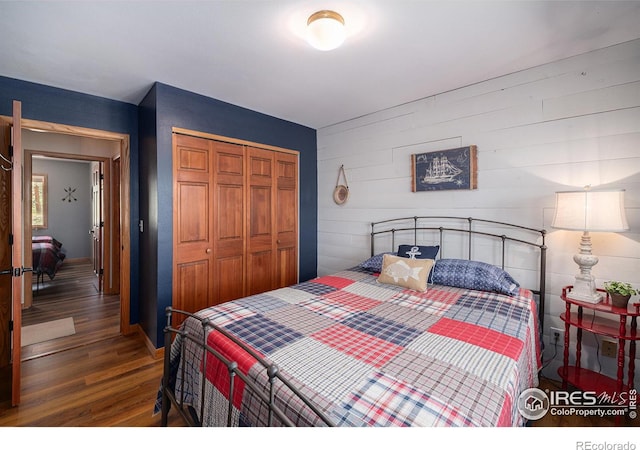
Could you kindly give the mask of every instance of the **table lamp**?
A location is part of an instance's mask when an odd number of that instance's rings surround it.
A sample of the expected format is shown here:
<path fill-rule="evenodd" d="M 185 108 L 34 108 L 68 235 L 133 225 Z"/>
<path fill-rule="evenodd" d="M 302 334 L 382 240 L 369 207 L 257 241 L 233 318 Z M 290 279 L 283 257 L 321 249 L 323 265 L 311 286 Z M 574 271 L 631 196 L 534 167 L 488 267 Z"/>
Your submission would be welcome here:
<path fill-rule="evenodd" d="M 578 230 L 583 232 L 578 253 L 573 258 L 579 267 L 580 273 L 576 275 L 574 285 L 570 295 L 572 299 L 595 304 L 602 300 L 602 295 L 597 291 L 594 278 L 591 273 L 591 268 L 598 263 L 598 257 L 592 254 L 592 248 L 590 232 L 620 232 L 628 229 L 624 206 L 624 190 L 592 190 L 588 186 L 584 190 L 556 192 L 556 204 L 554 218 L 551 227 L 568 230 Z"/>

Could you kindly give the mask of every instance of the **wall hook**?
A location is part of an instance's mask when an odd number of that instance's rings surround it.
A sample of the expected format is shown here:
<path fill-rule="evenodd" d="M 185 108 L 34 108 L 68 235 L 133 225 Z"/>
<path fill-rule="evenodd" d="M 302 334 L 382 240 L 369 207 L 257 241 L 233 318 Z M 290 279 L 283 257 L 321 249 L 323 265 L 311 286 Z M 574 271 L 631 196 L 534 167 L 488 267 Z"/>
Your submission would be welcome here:
<path fill-rule="evenodd" d="M 0 165 L 1 170 L 10 171 L 13 169 L 13 165 L 12 161 L 7 159 L 4 155 L 0 154 L 0 157 L 1 159 L 9 164 L 9 166 L 8 168 L 1 164 Z"/>
<path fill-rule="evenodd" d="M 333 199 L 336 204 L 341 205 L 346 202 L 349 195 L 349 189 L 343 164 L 338 170 L 338 177 L 334 191 Z M 344 179 L 344 185 L 340 184 L 341 175 Z"/>

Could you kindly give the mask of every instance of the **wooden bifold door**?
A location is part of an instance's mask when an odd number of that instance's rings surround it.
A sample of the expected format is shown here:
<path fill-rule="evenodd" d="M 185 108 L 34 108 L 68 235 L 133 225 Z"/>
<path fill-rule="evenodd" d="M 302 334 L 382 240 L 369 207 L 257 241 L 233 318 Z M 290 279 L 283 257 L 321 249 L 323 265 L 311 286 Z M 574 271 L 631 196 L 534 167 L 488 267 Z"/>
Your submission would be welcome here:
<path fill-rule="evenodd" d="M 174 216 L 174 232 L 173 307 L 191 312 L 227 301 L 297 283 L 298 253 L 298 153 L 293 151 L 261 147 L 254 144 L 226 141 L 218 137 L 196 136 L 175 132 L 173 136 Z"/>

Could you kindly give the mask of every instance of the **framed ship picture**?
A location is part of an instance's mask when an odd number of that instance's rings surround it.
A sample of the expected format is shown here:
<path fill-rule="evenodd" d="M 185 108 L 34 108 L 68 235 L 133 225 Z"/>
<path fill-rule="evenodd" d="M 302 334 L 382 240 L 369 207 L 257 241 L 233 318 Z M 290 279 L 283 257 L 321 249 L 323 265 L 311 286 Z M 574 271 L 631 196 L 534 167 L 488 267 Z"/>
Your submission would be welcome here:
<path fill-rule="evenodd" d="M 427 191 L 454 190 L 466 190 L 477 189 L 477 146 L 470 146 L 411 155 L 412 165 L 412 192 Z"/>

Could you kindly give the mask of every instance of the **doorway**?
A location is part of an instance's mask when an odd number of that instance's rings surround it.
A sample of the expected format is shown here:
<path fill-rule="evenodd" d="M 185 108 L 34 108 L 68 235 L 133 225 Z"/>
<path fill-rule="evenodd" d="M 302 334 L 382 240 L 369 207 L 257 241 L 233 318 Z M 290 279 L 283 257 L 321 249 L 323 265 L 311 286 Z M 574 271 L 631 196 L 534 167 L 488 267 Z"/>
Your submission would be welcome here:
<path fill-rule="evenodd" d="M 93 264 L 94 282 L 97 291 L 115 295 L 120 292 L 119 278 L 120 252 L 120 201 L 113 201 L 121 196 L 119 178 L 113 176 L 114 168 L 120 169 L 120 149 L 117 142 L 108 140 L 53 133 L 44 133 L 25 130 L 23 136 L 25 180 L 32 180 L 32 184 L 26 181 L 24 187 L 25 197 L 32 199 L 32 208 L 25 208 L 25 224 L 24 239 L 28 242 L 32 240 L 54 240 L 57 247 L 43 243 L 34 244 L 33 255 L 25 255 L 25 261 L 28 267 L 35 265 L 37 293 L 42 282 L 54 280 L 58 265 L 42 265 L 43 261 L 48 262 L 53 258 L 50 254 L 60 255 L 59 265 L 64 266 L 65 258 L 89 258 Z M 29 289 L 25 289 L 23 309 L 31 308 L 33 297 Z M 45 191 L 40 192 L 35 181 L 36 177 L 47 181 Z M 42 213 L 38 214 L 35 199 L 44 205 Z M 27 277 L 24 282 L 32 281 Z"/>
<path fill-rule="evenodd" d="M 104 232 L 113 232 L 114 238 L 113 243 L 119 251 L 110 251 L 108 257 L 119 260 L 117 274 L 112 274 L 111 284 L 119 285 L 120 301 L 120 332 L 126 335 L 136 331 L 129 323 L 130 319 L 130 157 L 129 136 L 124 134 L 31 120 L 22 119 L 22 129 L 29 133 L 29 140 L 23 146 L 40 151 L 52 150 L 52 140 L 58 140 L 58 145 L 62 145 L 65 151 L 57 149 L 57 155 L 77 158 L 81 156 L 90 159 L 108 158 L 112 165 L 113 170 L 118 172 L 110 184 L 112 203 L 117 206 L 112 211 L 112 227 Z"/>
<path fill-rule="evenodd" d="M 85 142 L 92 150 L 93 155 L 104 153 L 104 157 L 57 153 L 58 147 L 64 151 L 73 151 L 75 137 L 57 137 L 35 132 L 35 139 L 27 131 L 23 134 L 25 179 L 32 178 L 31 189 L 27 182 L 24 196 L 31 197 L 32 212 L 25 209 L 25 240 L 32 240 L 33 279 L 31 285 L 25 286 L 22 326 L 22 361 L 88 344 L 119 335 L 119 283 L 113 283 L 112 274 L 119 271 L 118 245 L 119 239 L 114 239 L 119 229 L 113 222 L 119 222 L 119 210 L 114 208 L 112 198 L 120 189 L 112 186 L 111 156 L 114 144 L 90 140 Z M 59 324 L 66 321 L 67 325 L 61 328 Z M 34 148 L 47 148 L 45 152 Z M 44 189 L 37 183 L 44 183 Z"/>
<path fill-rule="evenodd" d="M 3 324 L 13 325 L 12 330 L 2 334 L 0 354 L 11 356 L 11 402 L 14 406 L 20 404 L 20 341 L 22 310 L 24 303 L 21 286 L 30 284 L 32 279 L 27 262 L 31 262 L 31 241 L 24 246 L 23 235 L 31 232 L 30 225 L 26 228 L 22 224 L 27 222 L 22 214 L 25 190 L 30 190 L 31 172 L 25 177 L 26 170 L 31 170 L 23 164 L 21 135 L 26 132 L 41 133 L 49 137 L 58 136 L 75 136 L 80 143 L 93 139 L 114 142 L 118 151 L 110 159 L 118 161 L 119 175 L 118 203 L 119 209 L 116 220 L 120 239 L 115 257 L 119 258 L 119 274 L 117 278 L 120 291 L 120 333 L 127 335 L 135 332 L 138 328 L 130 325 L 130 214 L 130 157 L 129 136 L 125 134 L 53 123 L 21 118 L 21 102 L 13 101 L 13 117 L 0 116 L 0 120 L 3 125 L 2 142 L 8 145 L 10 133 L 15 144 L 14 155 L 16 163 L 10 171 L 22 175 L 11 179 L 16 180 L 11 191 L 3 190 L 8 201 L 1 204 L 14 205 L 9 208 L 13 211 L 8 219 L 9 224 L 13 221 L 22 225 L 12 231 L 16 237 L 12 248 L 9 244 L 9 240 L 4 240 L 0 246 L 0 255 L 13 252 L 14 267 L 23 267 L 22 277 L 17 275 L 12 278 L 14 289 L 6 292 L 18 292 L 18 296 L 8 296 L 9 307 L 5 308 L 4 294 L 0 314 Z M 90 151 L 87 146 L 81 145 L 80 151 L 73 153 L 88 155 Z M 6 147 L 2 145 L 3 156 L 10 155 L 9 151 L 5 154 Z M 16 347 L 10 337 L 15 338 Z M 17 128 L 10 130 L 12 125 Z"/>

